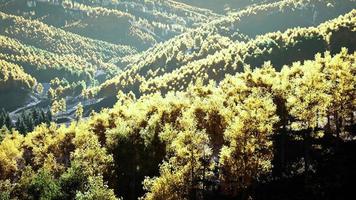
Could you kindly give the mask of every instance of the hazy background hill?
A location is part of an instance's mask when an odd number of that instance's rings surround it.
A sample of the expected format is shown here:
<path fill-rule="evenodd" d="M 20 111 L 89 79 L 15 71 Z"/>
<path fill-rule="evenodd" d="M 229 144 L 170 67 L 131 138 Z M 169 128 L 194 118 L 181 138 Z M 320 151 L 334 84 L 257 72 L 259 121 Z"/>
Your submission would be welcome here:
<path fill-rule="evenodd" d="M 243 49 L 241 42 L 246 43 L 254 43 L 265 44 L 260 38 L 254 38 L 258 35 L 262 35 L 271 32 L 282 32 L 290 28 L 316 26 L 323 22 L 334 18 L 351 11 L 355 2 L 349 0 L 328 2 L 316 0 L 317 1 L 298 1 L 286 0 L 273 3 L 262 4 L 250 7 L 225 17 L 222 17 L 196 29 L 171 39 L 146 51 L 134 56 L 123 57 L 118 63 L 120 65 L 128 66 L 124 72 L 103 84 L 99 89 L 100 97 L 105 96 L 114 97 L 111 92 L 113 90 L 123 90 L 127 92 L 132 91 L 137 95 L 141 94 L 140 89 L 146 88 L 155 91 L 156 87 L 152 85 L 141 84 L 151 79 L 162 80 L 162 86 L 174 80 L 165 80 L 172 71 L 185 79 L 188 84 L 192 80 L 192 76 L 204 78 L 206 68 L 214 67 L 218 71 L 223 70 L 224 66 L 233 66 L 232 62 L 225 65 L 220 62 L 226 62 L 227 58 L 232 56 L 232 60 L 236 61 L 236 52 L 231 52 L 230 46 L 235 46 Z M 289 56 L 291 61 L 289 61 L 276 55 L 275 59 L 279 61 L 278 66 L 280 67 L 293 61 L 308 59 L 313 58 L 314 53 L 326 51 L 320 41 L 319 44 L 306 43 L 315 39 L 304 39 L 300 41 L 307 44 L 296 46 L 295 52 L 291 51 Z M 187 64 L 199 63 L 199 59 L 206 66 L 197 68 L 203 73 L 192 72 L 190 76 L 185 77 L 179 68 L 185 68 Z M 249 63 L 258 68 L 265 61 L 271 60 L 273 58 L 265 55 L 265 58 L 248 58 L 256 61 Z M 270 49 L 264 47 L 254 47 L 257 45 L 250 45 L 249 52 L 262 54 Z M 272 48 L 275 45 L 270 40 L 268 45 Z M 183 83 L 177 83 L 177 87 L 185 87 Z M 242 70 L 242 64 L 234 72 Z M 217 56 L 221 57 L 220 61 L 214 61 Z M 353 25 L 346 29 L 352 32 Z M 298 56 L 298 51 L 305 54 Z M 353 42 L 348 46 L 353 48 Z M 279 43 L 276 48 L 282 48 Z M 244 51 L 240 56 L 246 56 Z M 330 28 L 335 27 L 331 23 Z M 218 80 L 210 77 L 208 79 Z M 223 71 L 221 75 L 227 72 Z M 310 49 L 312 46 L 315 50 Z M 166 91 L 174 88 L 167 89 Z"/>
<path fill-rule="evenodd" d="M 191 5 L 212 10 L 215 12 L 220 13 L 225 13 L 240 10 L 247 6 L 255 4 L 281 1 L 279 0 L 220 0 L 218 1 L 214 0 L 175 0 L 178 2 L 182 2 Z"/>
<path fill-rule="evenodd" d="M 32 19 L 36 19 L 46 23 L 80 35 L 117 44 L 125 44 L 136 48 L 142 50 L 152 46 L 158 42 L 160 42 L 198 26 L 219 16 L 208 10 L 189 6 L 171 1 L 142 1 L 138 0 L 130 1 L 64 1 L 54 1 L 48 0 L 39 1 L 35 0 L 31 1 L 15 0 L 4 1 L 0 7 L 2 11 Z"/>

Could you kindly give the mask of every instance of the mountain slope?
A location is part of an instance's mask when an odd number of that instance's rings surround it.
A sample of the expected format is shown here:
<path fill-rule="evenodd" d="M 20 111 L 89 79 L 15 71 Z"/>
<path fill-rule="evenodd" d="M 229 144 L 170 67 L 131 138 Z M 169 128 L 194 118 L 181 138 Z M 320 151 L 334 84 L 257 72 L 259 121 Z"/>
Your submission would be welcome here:
<path fill-rule="evenodd" d="M 56 77 L 65 78 L 69 80 L 69 81 L 82 80 L 90 81 L 97 68 L 105 69 L 113 66 L 107 65 L 97 66 L 87 62 L 86 60 L 79 57 L 73 54 L 57 54 L 43 50 L 27 45 L 23 44 L 16 40 L 0 35 L 0 58 L 7 61 L 23 66 L 26 73 L 28 73 L 35 77 L 42 82 L 48 82 L 52 79 Z"/>
<path fill-rule="evenodd" d="M 225 13 L 228 11 L 236 10 L 240 10 L 247 6 L 249 6 L 260 3 L 273 2 L 280 1 L 278 0 L 218 0 L 220 1 L 212 0 L 176 0 L 174 1 L 181 2 L 182 2 L 193 6 L 205 8 L 212 10 L 218 13 Z"/>
<path fill-rule="evenodd" d="M 163 1 L 142 1 L 138 0 L 130 1 L 119 1 L 107 3 L 99 1 L 66 1 L 62 4 L 54 3 L 51 1 L 40 1 L 34 0 L 30 7 L 23 0 L 13 0 L 13 1 L 2 3 L 0 10 L 9 13 L 23 16 L 30 19 L 36 19 L 46 23 L 80 35 L 113 43 L 128 45 L 137 49 L 142 50 L 152 46 L 158 42 L 163 41 L 180 34 L 207 21 L 219 17 L 210 11 L 196 8 L 179 3 Z"/>
<path fill-rule="evenodd" d="M 26 73 L 22 67 L 12 63 L 5 61 L 0 58 L 0 104 L 2 109 L 6 108 L 8 110 L 12 110 L 16 109 L 26 103 L 28 99 L 28 95 L 33 92 L 33 90 L 37 84 L 36 79 L 30 75 Z"/>
<path fill-rule="evenodd" d="M 0 192 L 6 197 L 23 199 L 23 196 L 39 196 L 46 197 L 44 192 L 32 192 L 43 188 L 43 184 L 49 182 L 55 186 L 57 193 L 51 193 L 54 197 L 72 199 L 92 192 L 100 189 L 100 199 L 105 199 L 110 195 L 110 199 L 117 200 L 116 196 L 121 196 L 127 199 L 136 199 L 141 196 L 144 200 L 168 199 L 173 195 L 179 199 L 184 199 L 195 188 L 206 192 L 207 196 L 217 200 L 215 195 L 236 197 L 238 192 L 266 184 L 273 184 L 274 180 L 262 177 L 275 169 L 273 157 L 279 155 L 274 151 L 280 151 L 279 146 L 275 147 L 271 138 L 284 130 L 278 124 L 280 114 L 277 110 L 284 105 L 273 101 L 277 98 L 286 99 L 290 109 L 286 110 L 286 115 L 299 116 L 292 120 L 281 118 L 282 123 L 302 124 L 305 120 L 300 115 L 314 113 L 317 121 L 330 117 L 335 105 L 331 103 L 339 95 L 346 96 L 338 101 L 344 105 L 348 105 L 355 92 L 347 93 L 351 85 L 355 85 L 355 65 L 348 67 L 355 62 L 355 55 L 344 50 L 333 57 L 328 52 L 312 60 L 294 64 L 279 72 L 269 66 L 227 77 L 220 86 L 211 85 L 203 86 L 198 83 L 185 92 L 171 93 L 164 97 L 156 93 L 137 99 L 130 95 L 120 94 L 120 101 L 111 109 L 104 109 L 101 113 L 92 114 L 88 119 L 75 121 L 70 126 L 42 125 L 23 137 L 16 132 L 4 136 L 0 144 L 0 165 L 1 169 L 0 180 L 4 183 Z M 298 172 L 300 168 L 290 170 L 291 174 L 287 179 L 292 182 L 300 180 L 295 191 L 301 199 L 312 196 L 316 199 L 322 199 L 330 188 L 341 188 L 338 184 L 319 189 L 316 193 L 308 194 L 298 188 L 305 186 Z M 321 152 L 319 146 L 310 148 L 314 155 L 321 156 L 327 159 L 335 147 L 322 143 L 317 136 L 310 136 L 312 142 L 329 148 Z M 292 126 L 286 131 L 287 137 L 297 135 L 287 141 L 293 144 L 304 145 L 297 132 L 308 130 L 309 126 L 297 129 Z M 289 154 L 289 164 L 299 163 L 305 150 L 292 145 L 293 152 Z M 218 174 L 205 177 L 207 181 L 212 182 L 214 189 L 200 184 L 201 178 L 213 173 Z M 234 187 L 241 177 L 249 177 L 238 187 Z M 321 106 L 327 115 L 320 115 L 317 111 Z M 274 197 L 278 199 L 281 191 L 272 191 Z M 353 178 L 344 175 L 342 179 L 352 182 Z M 318 131 L 326 132 L 327 126 L 322 126 Z M 242 164 L 246 167 L 241 170 L 234 170 Z M 342 111 L 348 113 L 353 110 L 349 108 Z M 93 183 L 92 176 L 100 180 Z M 342 115 L 341 120 L 346 121 L 346 115 Z M 26 188 L 17 193 L 16 188 Z M 352 157 L 352 150 L 345 161 Z M 313 184 L 316 188 L 322 181 L 318 182 Z M 96 187 L 81 187 L 91 184 Z M 338 81 L 340 77 L 343 82 L 342 86 Z M 298 102 L 306 100 L 303 106 Z M 223 190 L 213 190 L 220 186 Z M 333 183 L 333 178 L 327 182 Z M 292 162 L 293 157 L 298 161 Z M 344 141 L 340 141 L 338 148 Z M 325 174 L 331 173 L 327 169 Z M 345 90 L 339 90 L 345 86 Z"/>
<path fill-rule="evenodd" d="M 33 77 L 23 71 L 22 67 L 21 67 L 15 64 L 7 62 L 3 60 L 0 60 L 0 65 L 1 69 L 0 74 L 0 94 L 5 94 L 2 92 L 17 89 L 15 88 L 31 89 L 36 85 L 36 81 Z"/>
<path fill-rule="evenodd" d="M 339 52 L 342 47 L 347 47 L 350 52 L 354 52 L 356 45 L 356 33 L 355 29 L 356 17 L 356 9 L 348 14 L 332 21 L 324 23 L 315 28 L 297 28 L 288 30 L 283 33 L 269 33 L 259 37 L 245 44 L 238 43 L 229 47 L 229 48 L 206 58 L 188 64 L 176 70 L 171 73 L 167 73 L 162 76 L 151 79 L 141 85 L 141 91 L 146 92 L 152 92 L 159 91 L 163 93 L 174 90 L 183 90 L 190 84 L 199 79 L 206 83 L 212 80 L 219 82 L 228 74 L 233 74 L 243 70 L 243 66 L 248 65 L 254 68 L 269 60 L 276 69 L 281 69 L 282 66 L 291 64 L 292 62 L 312 59 L 314 54 L 323 52 L 328 50 L 334 53 Z"/>
<path fill-rule="evenodd" d="M 320 11 L 319 18 L 314 20 L 314 23 L 319 23 L 319 20 L 328 19 L 338 16 L 338 13 L 342 13 L 352 9 L 352 7 L 345 7 L 345 5 L 351 5 L 354 0 L 335 1 L 332 7 L 325 2 L 317 0 L 313 1 L 296 1 L 286 0 L 277 3 L 261 5 L 241 11 L 233 15 L 215 21 L 201 28 L 170 40 L 147 51 L 133 57 L 122 58 L 119 62 L 123 65 L 129 65 L 128 69 L 117 77 L 104 83 L 100 88 L 106 88 L 102 94 L 112 96 L 119 90 L 129 91 L 131 90 L 140 95 L 139 84 L 150 79 L 159 79 L 163 76 L 168 77 L 173 70 L 178 71 L 182 66 L 189 65 L 190 62 L 199 62 L 197 60 L 207 58 L 207 59 L 200 61 L 206 65 L 210 65 L 208 61 L 209 55 L 223 55 L 228 49 L 226 45 L 232 44 L 234 39 L 220 36 L 235 33 L 244 33 L 238 34 L 240 39 L 236 41 L 248 42 L 250 37 L 253 37 L 258 34 L 250 30 L 248 24 L 254 24 L 255 22 L 266 23 L 270 20 L 274 20 L 278 16 L 286 20 L 274 22 L 276 26 L 266 27 L 267 33 L 273 29 L 276 31 L 285 29 L 286 27 L 305 26 L 312 24 L 313 20 L 313 13 Z M 303 5 L 305 9 L 296 9 Z M 146 85 L 142 88 L 152 88 Z M 237 46 L 245 44 L 237 43 Z M 189 76 L 185 78 L 189 81 Z M 249 37 L 245 37 L 247 33 Z M 225 31 L 224 27 L 228 28 Z"/>
<path fill-rule="evenodd" d="M 25 44 L 31 45 L 35 47 L 55 53 L 62 54 L 75 54 L 89 60 L 91 59 L 98 62 L 102 61 L 106 62 L 115 57 L 120 57 L 125 55 L 129 55 L 136 52 L 135 50 L 127 46 L 120 45 L 116 45 L 86 38 L 78 35 L 63 31 L 62 29 L 56 28 L 35 20 L 29 20 L 22 17 L 11 15 L 1 12 L 0 13 L 0 27 L 1 25 L 0 34 L 1 34 L 18 40 Z"/>
<path fill-rule="evenodd" d="M 143 72 L 138 71 L 137 74 L 143 74 L 150 69 L 154 71 L 160 68 L 165 68 L 164 72 L 158 75 L 168 72 L 190 62 L 207 56 L 226 48 L 226 44 L 235 41 L 247 41 L 257 35 L 275 31 L 282 31 L 296 26 L 305 27 L 316 25 L 350 11 L 354 7 L 353 0 L 347 0 L 335 1 L 333 6 L 328 6 L 328 3 L 318 0 L 309 1 L 303 0 L 296 1 L 292 0 L 286 0 L 271 4 L 264 4 L 243 10 L 237 13 L 213 21 L 200 28 L 174 38 L 134 57 L 129 56 L 118 60 L 119 65 L 136 66 Z M 263 27 L 260 32 L 255 29 L 259 27 Z M 319 13 L 315 18 L 314 13 Z"/>

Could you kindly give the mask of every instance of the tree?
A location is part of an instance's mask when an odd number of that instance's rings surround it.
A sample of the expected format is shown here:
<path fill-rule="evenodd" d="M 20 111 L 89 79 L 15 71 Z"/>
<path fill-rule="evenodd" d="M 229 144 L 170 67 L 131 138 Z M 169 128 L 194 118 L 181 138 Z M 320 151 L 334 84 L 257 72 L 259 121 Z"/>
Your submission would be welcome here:
<path fill-rule="evenodd" d="M 169 148 L 172 156 L 168 158 L 168 160 L 163 163 L 160 168 L 160 176 L 156 178 L 146 179 L 144 184 L 146 190 L 148 190 L 144 198 L 147 200 L 160 199 L 174 200 L 187 199 L 193 199 L 197 198 L 197 190 L 204 190 L 204 184 L 202 181 L 204 178 L 209 176 L 209 170 L 211 173 L 211 157 L 212 153 L 209 144 L 209 138 L 206 133 L 192 129 L 180 132 Z M 208 162 L 208 165 L 204 162 Z M 207 168 L 205 172 L 204 168 Z"/>
<path fill-rule="evenodd" d="M 347 117 L 351 121 L 354 109 L 353 98 L 354 100 L 356 95 L 353 83 L 355 79 L 356 67 L 353 60 L 352 56 L 348 55 L 348 52 L 346 48 L 343 48 L 340 53 L 332 57 L 329 52 L 326 52 L 322 58 L 321 54 L 316 55 L 315 60 L 319 63 L 323 65 L 322 72 L 328 80 L 329 87 L 327 91 L 325 91 L 330 97 L 330 104 L 328 110 L 328 123 L 330 123 L 330 115 L 333 115 L 334 123 L 336 127 L 336 134 L 338 139 L 342 130 L 345 125 Z M 352 124 L 353 122 L 349 123 Z"/>
<path fill-rule="evenodd" d="M 20 147 L 23 141 L 23 136 L 19 134 L 19 133 L 15 131 L 14 133 L 10 134 L 6 134 L 0 144 L 0 180 L 3 180 L 9 178 L 14 175 L 17 171 L 18 167 L 18 162 L 20 162 L 21 161 L 22 151 Z"/>
<path fill-rule="evenodd" d="M 27 132 L 29 132 L 33 131 L 33 130 L 35 126 L 35 120 L 33 116 L 32 117 L 31 113 L 29 113 L 23 112 L 23 115 L 22 116 L 25 124 L 27 128 Z"/>
<path fill-rule="evenodd" d="M 72 163 L 70 168 L 68 168 L 66 172 L 62 174 L 59 180 L 60 181 L 61 189 L 63 193 L 63 198 L 66 199 L 75 199 L 75 197 L 78 191 L 84 191 L 85 187 L 85 185 L 88 181 L 88 176 L 86 176 L 82 170 L 82 167 L 75 163 Z"/>
<path fill-rule="evenodd" d="M 108 188 L 108 186 L 104 183 L 103 178 L 102 176 L 96 176 L 92 177 L 88 177 L 88 183 L 85 188 L 84 192 L 79 191 L 76 195 L 76 200 L 98 200 L 96 199 L 105 200 L 118 200 L 115 195 L 113 190 Z"/>
<path fill-rule="evenodd" d="M 62 195 L 62 194 L 60 190 L 60 186 L 58 180 L 54 179 L 53 175 L 45 170 L 41 169 L 35 176 L 31 181 L 29 185 L 29 195 L 36 199 L 43 199 L 54 200 L 59 199 Z"/>
<path fill-rule="evenodd" d="M 257 179 L 262 175 L 268 173 L 271 168 L 271 161 L 273 157 L 272 140 L 271 142 L 270 137 L 273 132 L 273 126 L 278 121 L 278 117 L 276 115 L 276 108 L 270 95 L 257 88 L 253 88 L 250 95 L 245 98 L 233 109 L 237 111 L 237 114 L 231 122 L 224 134 L 225 140 L 228 145 L 222 147 L 219 160 L 221 171 L 220 178 L 222 182 L 222 187 L 225 192 L 226 193 L 233 196 L 240 194 Z"/>
<path fill-rule="evenodd" d="M 73 163 L 80 164 L 82 168 L 83 173 L 87 176 L 96 176 L 101 175 L 107 172 L 113 161 L 112 155 L 108 154 L 105 147 L 102 147 L 99 141 L 97 136 L 93 134 L 90 131 L 89 127 L 82 123 L 76 125 L 73 123 L 70 128 L 76 133 L 75 137 L 73 141 L 75 148 L 74 152 L 72 152 L 71 157 L 71 162 Z"/>
<path fill-rule="evenodd" d="M 0 144 L 1 142 L 5 137 L 5 136 L 10 134 L 11 133 L 5 125 L 4 124 L 0 130 Z"/>
<path fill-rule="evenodd" d="M 65 112 L 66 110 L 66 101 L 63 97 L 59 102 L 60 107 L 60 111 Z"/>
<path fill-rule="evenodd" d="M 5 116 L 3 110 L 1 110 L 0 115 L 0 124 L 2 127 L 5 123 L 5 119 L 4 121 Z"/>
<path fill-rule="evenodd" d="M 58 100 L 60 101 L 54 100 L 51 107 L 51 109 L 52 115 L 56 115 L 60 113 L 61 112 L 65 112 L 66 110 L 66 103 L 65 99 L 61 98 L 63 99 Z"/>
<path fill-rule="evenodd" d="M 13 186 L 11 184 L 10 180 L 4 180 L 6 181 L 0 180 L 0 199 L 3 200 L 10 200 L 11 198 L 11 196 L 10 195 L 13 188 Z"/>
<path fill-rule="evenodd" d="M 55 100 L 57 97 L 56 90 L 51 88 L 52 87 L 50 87 L 47 93 L 48 98 L 49 98 L 53 100 Z"/>
<path fill-rule="evenodd" d="M 311 136 L 315 131 L 319 124 L 320 120 L 326 117 L 327 110 L 331 100 L 331 96 L 327 93 L 330 89 L 330 83 L 327 83 L 326 74 L 322 73 L 322 64 L 310 61 L 306 61 L 301 67 L 299 63 L 295 63 L 291 69 L 288 82 L 290 82 L 290 88 L 288 92 L 287 105 L 290 114 L 299 121 L 292 123 L 292 128 L 297 130 L 306 129 L 304 132 L 304 156 L 305 178 L 306 186 L 308 186 L 308 180 L 311 164 L 310 152 L 311 142 Z"/>
<path fill-rule="evenodd" d="M 76 110 L 75 115 L 76 120 L 78 121 L 82 118 L 83 114 L 83 106 L 80 102 L 77 106 Z"/>
<path fill-rule="evenodd" d="M 51 109 L 47 109 L 49 110 L 46 112 L 46 123 L 49 124 L 52 120 L 52 114 Z"/>
<path fill-rule="evenodd" d="M 5 109 L 2 109 L 0 113 L 0 126 L 3 127 L 1 126 L 5 126 L 9 129 L 11 129 L 13 126 L 13 124 L 9 114 L 6 110 L 5 112 Z"/>
<path fill-rule="evenodd" d="M 12 120 L 11 119 L 9 113 L 6 113 L 4 122 L 5 122 L 6 127 L 9 129 L 11 129 L 13 126 Z"/>
<path fill-rule="evenodd" d="M 21 134 L 25 135 L 27 133 L 28 129 L 25 123 L 23 118 L 21 117 L 20 116 L 16 122 L 16 128 Z"/>
<path fill-rule="evenodd" d="M 36 88 L 36 91 L 40 94 L 42 94 L 44 90 L 43 85 L 40 83 L 39 82 Z"/>

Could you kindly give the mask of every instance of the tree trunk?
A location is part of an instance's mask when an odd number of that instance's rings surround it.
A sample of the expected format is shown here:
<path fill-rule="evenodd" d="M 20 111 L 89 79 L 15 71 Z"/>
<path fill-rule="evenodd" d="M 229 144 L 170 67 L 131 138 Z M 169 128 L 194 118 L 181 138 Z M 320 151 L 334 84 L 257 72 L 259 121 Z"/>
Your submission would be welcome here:
<path fill-rule="evenodd" d="M 203 169 L 203 174 L 202 187 L 203 187 L 202 190 L 203 188 L 202 192 L 202 196 L 203 200 L 205 199 L 205 186 L 206 180 L 205 176 L 206 170 L 205 155 L 204 154 L 204 159 L 203 166 L 204 164 Z"/>
<path fill-rule="evenodd" d="M 336 110 L 334 113 L 334 118 L 336 129 L 336 133 L 337 139 L 339 139 L 341 130 L 340 127 L 340 121 L 339 116 Z"/>
<path fill-rule="evenodd" d="M 194 177 L 195 177 L 194 174 L 194 153 L 192 148 L 191 153 L 191 184 L 192 198 L 190 199 L 195 200 L 196 200 L 196 196 L 197 196 L 195 184 Z"/>
<path fill-rule="evenodd" d="M 309 129 L 305 131 L 304 136 L 304 157 L 305 175 L 305 188 L 307 192 L 308 190 L 309 183 L 310 171 L 310 163 L 311 159 L 310 155 L 311 135 L 312 134 L 314 130 L 310 128 Z"/>
<path fill-rule="evenodd" d="M 280 171 L 281 171 L 280 175 L 283 176 L 284 176 L 285 170 L 285 150 L 287 135 L 287 129 L 286 122 L 283 122 L 283 126 L 281 134 L 281 138 L 280 151 L 281 149 L 280 156 Z"/>
<path fill-rule="evenodd" d="M 330 117 L 330 113 L 328 111 L 327 116 L 327 123 L 325 129 L 326 136 L 329 138 L 332 138 L 331 124 L 330 120 L 331 121 Z"/>

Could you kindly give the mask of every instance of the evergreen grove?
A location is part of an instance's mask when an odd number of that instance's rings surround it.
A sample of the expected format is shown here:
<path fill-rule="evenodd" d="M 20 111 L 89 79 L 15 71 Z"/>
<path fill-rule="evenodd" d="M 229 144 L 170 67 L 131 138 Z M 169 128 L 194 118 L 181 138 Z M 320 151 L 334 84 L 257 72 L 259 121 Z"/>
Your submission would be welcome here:
<path fill-rule="evenodd" d="M 268 61 L 262 67 L 252 70 L 246 65 L 244 71 L 233 76 L 229 75 L 218 85 L 212 81 L 206 85 L 200 80 L 190 84 L 185 92 L 169 92 L 163 96 L 159 93 L 148 94 L 136 99 L 132 93 L 125 94 L 119 91 L 118 101 L 114 107 L 91 115 L 88 119 L 77 121 L 68 126 L 51 123 L 43 123 L 36 127 L 27 129 L 28 133 L 24 136 L 14 129 L 1 131 L 0 158 L 0 199 L 104 199 L 134 198 L 171 200 L 190 199 L 201 199 L 210 195 L 248 198 L 250 189 L 257 183 L 267 181 L 270 173 L 275 172 L 281 174 L 287 173 L 287 166 L 283 155 L 289 146 L 276 144 L 274 138 L 278 136 L 278 144 L 285 144 L 286 138 L 303 142 L 303 172 L 307 186 L 313 171 L 313 160 L 311 153 L 316 148 L 315 144 L 320 140 L 336 141 L 336 145 L 347 139 L 353 132 L 349 130 L 354 126 L 356 54 L 343 48 L 340 53 L 332 56 L 329 52 L 316 55 L 314 60 L 293 63 L 290 67 L 285 66 L 278 72 Z M 44 112 L 36 111 L 31 114 L 32 123 L 37 125 L 38 120 L 46 121 Z M 2 112 L 0 122 L 6 125 L 8 116 L 6 112 Z M 29 123 L 27 117 L 23 117 L 24 123 Z M 280 159 L 275 161 L 276 153 Z"/>

